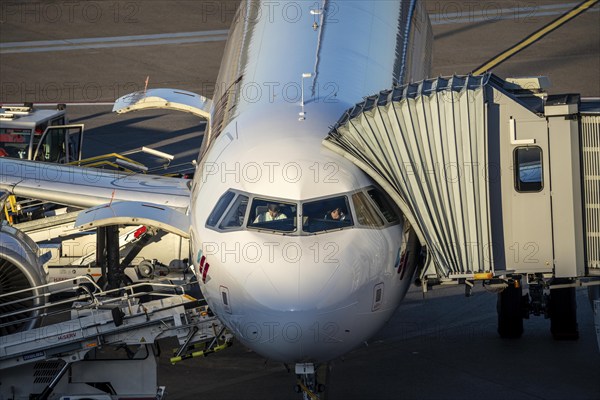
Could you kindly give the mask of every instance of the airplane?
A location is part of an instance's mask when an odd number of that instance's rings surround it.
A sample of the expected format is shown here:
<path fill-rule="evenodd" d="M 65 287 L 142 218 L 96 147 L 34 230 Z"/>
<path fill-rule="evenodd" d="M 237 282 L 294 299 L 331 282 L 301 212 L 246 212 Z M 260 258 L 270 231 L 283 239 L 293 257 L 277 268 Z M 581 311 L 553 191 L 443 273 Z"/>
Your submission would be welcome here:
<path fill-rule="evenodd" d="M 180 104 L 194 98 L 209 124 L 200 152 L 193 180 L 150 176 L 130 175 L 4 158 L 0 158 L 0 189 L 17 195 L 88 208 L 77 223 L 84 228 L 131 223 L 150 225 L 190 238 L 191 250 L 190 258 L 202 292 L 210 307 L 241 343 L 267 359 L 301 366 L 321 364 L 341 356 L 365 342 L 385 324 L 405 296 L 420 260 L 420 245 L 410 224 L 387 194 L 358 167 L 321 145 L 324 138 L 343 112 L 366 96 L 390 86 L 427 78 L 431 67 L 432 30 L 422 1 L 266 2 L 250 0 L 241 3 L 229 34 L 213 100 L 178 90 Z M 150 91 L 137 93 L 119 100 L 132 106 L 148 98 Z M 346 215 L 343 220 L 330 219 L 331 212 L 338 207 Z M 271 210 L 279 216 L 264 220 L 258 217 Z"/>

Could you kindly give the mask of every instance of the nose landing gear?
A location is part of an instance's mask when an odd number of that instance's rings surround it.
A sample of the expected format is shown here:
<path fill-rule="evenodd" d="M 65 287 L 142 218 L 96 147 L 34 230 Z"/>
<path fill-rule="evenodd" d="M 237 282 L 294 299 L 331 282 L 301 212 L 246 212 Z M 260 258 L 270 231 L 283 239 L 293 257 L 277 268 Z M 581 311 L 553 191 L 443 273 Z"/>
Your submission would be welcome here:
<path fill-rule="evenodd" d="M 303 400 L 326 400 L 326 381 L 329 368 L 329 364 L 323 364 L 316 366 L 312 363 L 297 363 L 295 367 L 297 378 L 296 392 L 301 394 Z"/>

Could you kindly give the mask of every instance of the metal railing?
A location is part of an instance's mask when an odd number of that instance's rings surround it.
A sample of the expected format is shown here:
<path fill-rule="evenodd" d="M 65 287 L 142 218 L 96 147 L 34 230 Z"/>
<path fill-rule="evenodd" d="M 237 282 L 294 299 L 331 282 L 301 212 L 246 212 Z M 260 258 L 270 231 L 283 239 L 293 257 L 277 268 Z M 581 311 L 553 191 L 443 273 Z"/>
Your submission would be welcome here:
<path fill-rule="evenodd" d="M 79 310 L 100 308 L 124 302 L 130 307 L 134 305 L 133 300 L 144 296 L 151 295 L 155 297 L 174 297 L 186 294 L 185 284 L 160 283 L 161 279 L 151 282 L 141 282 L 117 288 L 104 290 L 89 275 L 83 275 L 64 281 L 54 282 L 0 294 L 0 303 L 4 309 L 8 307 L 16 307 L 15 311 L 0 314 L 0 328 L 7 328 L 13 326 L 19 326 L 34 319 L 39 321 L 43 318 L 68 313 L 73 309 Z M 15 296 L 21 295 L 25 293 L 32 293 L 32 295 L 11 300 Z M 18 308 L 18 305 L 26 303 L 35 305 Z M 73 307 L 64 308 L 70 304 L 74 304 Z M 163 281 L 169 281 L 166 277 Z M 55 300 L 51 300 L 51 295 Z M 41 293 L 37 295 L 33 293 Z"/>

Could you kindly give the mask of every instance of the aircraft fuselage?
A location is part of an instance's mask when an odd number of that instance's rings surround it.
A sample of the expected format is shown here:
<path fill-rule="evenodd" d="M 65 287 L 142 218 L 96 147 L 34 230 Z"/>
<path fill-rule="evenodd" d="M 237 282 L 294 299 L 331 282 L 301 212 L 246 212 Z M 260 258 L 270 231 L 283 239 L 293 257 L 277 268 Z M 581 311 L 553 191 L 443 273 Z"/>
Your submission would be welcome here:
<path fill-rule="evenodd" d="M 414 274 L 417 245 L 410 237 L 410 227 L 388 197 L 355 165 L 323 147 L 321 142 L 342 113 L 365 96 L 404 81 L 423 79 L 429 70 L 430 30 L 422 5 L 411 2 L 323 2 L 324 9 L 316 10 L 317 3 L 282 3 L 280 8 L 262 2 L 243 2 L 231 30 L 215 92 L 210 127 L 203 144 L 191 196 L 192 232 L 192 261 L 203 292 L 212 309 L 244 345 L 271 359 L 287 362 L 326 361 L 342 355 L 372 336 L 390 317 L 405 294 Z M 332 217 L 334 209 L 342 218 Z"/>

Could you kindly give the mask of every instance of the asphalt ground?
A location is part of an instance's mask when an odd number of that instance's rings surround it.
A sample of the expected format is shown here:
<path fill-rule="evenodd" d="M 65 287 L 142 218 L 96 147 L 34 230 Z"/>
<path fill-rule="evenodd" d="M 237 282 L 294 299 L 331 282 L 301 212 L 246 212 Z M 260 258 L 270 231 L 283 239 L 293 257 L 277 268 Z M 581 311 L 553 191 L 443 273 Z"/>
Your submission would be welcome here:
<path fill-rule="evenodd" d="M 580 339 L 576 341 L 554 341 L 549 333 L 550 321 L 538 316 L 525 321 L 525 332 L 520 339 L 502 340 L 496 334 L 496 295 L 487 292 L 478 286 L 471 297 L 465 297 L 463 287 L 436 289 L 424 297 L 419 288 L 412 289 L 387 325 L 364 346 L 333 362 L 329 377 L 327 399 L 416 399 L 485 399 L 490 400 L 513 399 L 531 400 L 538 399 L 600 399 L 600 382 L 598 375 L 600 357 L 594 331 L 593 318 L 586 290 L 577 291 Z M 266 360 L 238 345 L 206 358 L 193 359 L 174 365 L 169 364 L 170 343 L 163 342 L 159 373 L 159 384 L 167 386 L 168 399 L 294 399 L 295 376 L 282 365 Z"/>
<path fill-rule="evenodd" d="M 238 1 L 143 1 L 139 0 L 105 1 L 58 1 L 2 1 L 0 9 L 0 102 L 77 102 L 111 101 L 134 90 L 143 88 L 148 76 L 150 87 L 169 87 L 186 89 L 211 97 L 224 47 L 223 33 L 229 26 Z M 431 76 L 468 73 L 487 60 L 553 20 L 577 2 L 535 1 L 425 1 L 434 27 L 434 62 Z M 600 14 L 596 6 L 494 69 L 499 76 L 548 75 L 553 83 L 550 93 L 576 92 L 586 96 L 600 96 Z M 174 37 L 173 33 L 208 32 L 206 37 Z M 76 43 L 81 38 L 96 38 L 94 42 Z M 117 43 L 106 38 L 120 38 Z M 274 1 L 274 13 L 278 10 Z"/>
<path fill-rule="evenodd" d="M 526 321 L 524 337 L 518 340 L 500 340 L 496 333 L 495 295 L 476 289 L 474 297 L 464 298 L 461 287 L 430 291 L 424 300 L 418 288 L 411 291 L 387 326 L 365 346 L 334 362 L 329 383 L 331 399 L 541 399 L 600 399 L 600 356 L 594 333 L 592 312 L 583 290 L 578 290 L 580 341 L 558 342 L 551 339 L 548 320 L 539 317 Z M 143 88 L 149 76 L 149 87 L 173 87 L 211 95 L 223 51 L 223 31 L 228 29 L 237 1 L 125 1 L 29 1 L 0 3 L 0 103 L 31 101 L 38 103 L 110 102 L 126 93 Z M 576 3 L 545 1 L 503 1 L 485 2 L 427 1 L 435 33 L 433 75 L 465 74 L 550 21 Z M 281 365 L 266 361 L 238 345 L 207 359 L 193 359 L 172 367 L 168 361 L 168 343 L 163 343 L 159 383 L 167 386 L 170 399 L 208 398 L 215 399 L 270 399 L 293 398 L 294 377 Z M 126 115 L 112 114 L 108 105 L 80 106 L 68 105 L 70 121 L 85 124 L 84 156 L 132 150 L 144 145 L 176 155 L 169 171 L 189 169 L 201 142 L 204 126 L 195 116 L 158 111 Z M 600 15 L 596 7 L 508 60 L 493 71 L 501 76 L 548 75 L 553 83 L 550 93 L 580 93 L 586 96 L 600 97 Z M 161 172 L 163 162 L 150 156 L 132 155 Z M 114 37 L 122 44 L 115 47 Z"/>

